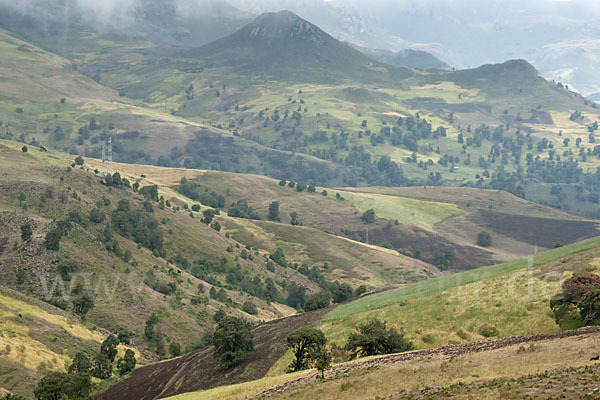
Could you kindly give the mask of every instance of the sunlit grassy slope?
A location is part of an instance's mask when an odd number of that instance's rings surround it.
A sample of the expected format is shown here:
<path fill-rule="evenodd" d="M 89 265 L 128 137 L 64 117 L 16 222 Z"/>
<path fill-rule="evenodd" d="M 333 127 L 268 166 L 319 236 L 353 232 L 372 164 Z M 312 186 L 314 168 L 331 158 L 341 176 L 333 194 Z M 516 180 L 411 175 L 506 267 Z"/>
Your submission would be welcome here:
<path fill-rule="evenodd" d="M 592 249 L 600 245 L 600 237 L 594 238 L 534 255 L 528 258 L 480 268 L 473 270 L 427 280 L 419 283 L 372 295 L 338 307 L 324 317 L 324 321 L 343 319 L 356 314 L 411 300 L 439 294 L 449 289 L 458 287 L 486 279 L 492 278 L 527 268 L 529 266 L 533 267 L 580 252 Z"/>

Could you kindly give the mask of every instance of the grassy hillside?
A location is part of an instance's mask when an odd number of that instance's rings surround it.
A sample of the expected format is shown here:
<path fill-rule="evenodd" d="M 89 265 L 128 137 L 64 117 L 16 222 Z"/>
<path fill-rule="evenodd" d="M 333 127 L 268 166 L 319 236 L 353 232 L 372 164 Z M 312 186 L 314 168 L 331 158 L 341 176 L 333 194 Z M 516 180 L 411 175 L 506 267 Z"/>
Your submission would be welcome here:
<path fill-rule="evenodd" d="M 3 286 L 0 289 L 0 359 L 0 387 L 23 396 L 32 396 L 36 384 L 48 371 L 65 371 L 76 352 L 81 351 L 90 354 L 96 350 L 105 338 L 107 332 L 85 324 L 59 309 L 43 302 L 37 301 L 18 292 Z M 142 357 L 138 362 L 143 365 L 147 360 Z M 125 348 L 121 346 L 121 355 Z"/>
<path fill-rule="evenodd" d="M 325 316 L 321 325 L 329 340 L 338 345 L 343 345 L 346 335 L 360 323 L 372 318 L 384 319 L 390 325 L 402 328 L 419 351 L 359 360 L 336 365 L 327 372 L 325 381 L 318 380 L 316 371 L 285 375 L 282 363 L 277 363 L 265 378 L 242 384 L 222 387 L 202 392 L 183 394 L 173 399 L 238 398 L 248 396 L 287 398 L 335 398 L 341 395 L 359 398 L 390 395 L 417 396 L 424 393 L 423 387 L 433 386 L 458 396 L 465 390 L 469 393 L 480 385 L 463 386 L 467 383 L 484 381 L 496 387 L 498 380 L 511 383 L 506 393 L 520 393 L 551 376 L 571 379 L 569 370 L 562 370 L 565 366 L 578 368 L 589 364 L 589 358 L 596 355 L 593 344 L 598 339 L 598 329 L 593 327 L 578 331 L 560 332 L 549 313 L 549 298 L 560 290 L 560 282 L 575 271 L 599 272 L 600 268 L 600 241 L 596 238 L 539 254 L 531 262 L 523 261 L 497 265 L 441 278 L 436 278 L 401 288 L 371 295 L 337 307 Z M 577 398 L 586 387 L 566 391 L 568 398 Z M 490 337 L 481 336 L 481 327 L 494 330 Z M 394 379 L 399 373 L 406 378 L 401 380 Z"/>
<path fill-rule="evenodd" d="M 320 380 L 320 374 L 312 371 L 267 378 L 242 384 L 227 386 L 201 392 L 183 394 L 168 398 L 174 400 L 219 399 L 237 399 L 253 396 L 257 398 L 300 399 L 336 399 L 341 397 L 362 398 L 393 398 L 428 399 L 441 397 L 455 399 L 474 398 L 496 399 L 509 398 L 563 398 L 570 399 L 593 398 L 599 366 L 588 359 L 597 354 L 593 348 L 599 334 L 597 328 L 563 333 L 510 338 L 499 340 L 375 358 L 337 365 L 327 372 L 324 380 Z"/>
<path fill-rule="evenodd" d="M 524 335 L 559 330 L 549 313 L 549 298 L 560 291 L 560 283 L 574 271 L 597 271 L 600 267 L 600 238 L 591 239 L 538 254 L 527 259 L 491 266 L 434 279 L 369 296 L 341 306 L 324 317 L 323 327 L 333 340 L 344 341 L 348 333 L 360 322 L 377 317 L 405 330 L 417 348 L 427 348 L 449 344 L 462 343 L 483 338 L 482 333 L 486 326 L 494 328 L 494 336 L 505 337 L 513 335 Z"/>
<path fill-rule="evenodd" d="M 304 189 L 301 193 L 287 181 L 282 187 L 279 180 L 254 175 L 166 168 L 154 168 L 136 165 L 117 164 L 116 168 L 132 179 L 143 174 L 151 181 L 159 184 L 168 195 L 200 204 L 203 197 L 191 199 L 181 193 L 181 176 L 186 178 L 198 197 L 206 192 L 214 192 L 227 198 L 227 206 L 240 200 L 246 200 L 265 222 L 258 224 L 248 221 L 227 222 L 224 226 L 236 239 L 269 252 L 276 250 L 270 244 L 279 237 L 281 249 L 300 253 L 296 261 L 302 264 L 307 254 L 324 263 L 343 265 L 346 272 L 355 269 L 376 282 L 401 283 L 413 281 L 425 271 L 436 273 L 424 265 L 411 272 L 409 265 L 421 265 L 414 258 L 436 265 L 439 252 L 448 244 L 457 250 L 450 270 L 461 270 L 513 259 L 530 254 L 536 246 L 541 250 L 552 248 L 558 242 L 566 244 L 596 235 L 598 231 L 596 221 L 574 216 L 562 211 L 532 203 L 505 192 L 466 188 L 419 187 L 401 188 L 315 188 L 315 194 Z M 346 255 L 324 251 L 333 240 L 336 248 L 352 248 L 351 241 L 379 246 L 378 261 L 369 261 L 370 253 L 365 258 L 358 252 L 345 250 Z M 319 232 L 304 230 L 305 236 L 289 225 L 293 211 L 302 225 L 352 240 L 344 242 Z M 269 206 L 274 201 L 278 201 L 280 224 L 268 222 Z M 477 246 L 477 236 L 482 230 L 492 234 L 492 245 L 488 247 Z M 372 207 L 377 217 L 373 223 L 365 224 L 361 219 L 362 214 Z M 398 252 L 415 258 L 396 257 L 403 269 L 384 267 L 395 261 L 381 259 L 398 256 Z M 341 271 L 322 271 L 337 277 Z M 90 165 L 101 168 L 98 162 L 90 159 Z M 298 248 L 289 247 L 285 242 L 299 244 Z M 510 229 L 519 226 L 516 234 Z"/>

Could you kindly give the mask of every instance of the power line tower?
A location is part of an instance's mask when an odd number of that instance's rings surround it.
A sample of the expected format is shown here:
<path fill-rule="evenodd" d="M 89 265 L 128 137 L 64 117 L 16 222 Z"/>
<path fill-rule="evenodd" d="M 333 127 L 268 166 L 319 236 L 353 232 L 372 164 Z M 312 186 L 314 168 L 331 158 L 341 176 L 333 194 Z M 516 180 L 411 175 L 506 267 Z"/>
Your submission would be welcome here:
<path fill-rule="evenodd" d="M 101 170 L 102 176 L 106 176 L 107 175 L 106 164 L 106 145 L 104 141 L 102 144 L 102 165 Z"/>
<path fill-rule="evenodd" d="M 102 175 L 106 176 L 113 173 L 112 156 L 112 139 L 110 136 L 107 143 L 108 144 L 102 143 Z"/>
<path fill-rule="evenodd" d="M 107 168 L 109 173 L 112 174 L 114 173 L 113 166 L 112 147 L 112 137 L 108 137 L 107 152 L 106 156 L 107 160 Z"/>

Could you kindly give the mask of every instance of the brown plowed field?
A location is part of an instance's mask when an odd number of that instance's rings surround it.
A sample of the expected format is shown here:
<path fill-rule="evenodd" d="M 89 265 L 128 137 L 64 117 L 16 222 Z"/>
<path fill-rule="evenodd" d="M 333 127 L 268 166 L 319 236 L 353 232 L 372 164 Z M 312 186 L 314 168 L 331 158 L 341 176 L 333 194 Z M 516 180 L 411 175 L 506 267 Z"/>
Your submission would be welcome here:
<path fill-rule="evenodd" d="M 508 236 L 520 241 L 546 248 L 551 248 L 558 242 L 565 244 L 569 244 L 599 235 L 598 223 L 593 221 L 565 220 L 550 218 L 546 218 L 532 217 L 505 213 L 489 210 L 479 210 L 480 218 L 482 225 L 497 233 Z"/>

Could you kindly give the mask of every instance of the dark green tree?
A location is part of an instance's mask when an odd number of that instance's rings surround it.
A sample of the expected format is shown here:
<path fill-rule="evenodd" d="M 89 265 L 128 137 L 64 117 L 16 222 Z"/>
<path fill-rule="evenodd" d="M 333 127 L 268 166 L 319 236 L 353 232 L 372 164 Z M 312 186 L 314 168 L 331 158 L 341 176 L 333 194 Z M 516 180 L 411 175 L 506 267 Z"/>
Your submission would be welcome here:
<path fill-rule="evenodd" d="M 435 261 L 435 265 L 442 270 L 445 270 L 452 266 L 455 258 L 456 252 L 455 248 L 451 245 L 447 245 L 441 250 L 436 257 Z"/>
<path fill-rule="evenodd" d="M 220 322 L 213 336 L 213 343 L 215 348 L 214 353 L 214 357 L 219 363 L 220 367 L 226 369 L 236 365 L 243 361 L 248 352 L 254 351 L 254 345 L 250 323 L 243 319 L 229 316 L 225 316 Z"/>
<path fill-rule="evenodd" d="M 396 353 L 407 351 L 412 349 L 412 343 L 404 338 L 403 332 L 399 332 L 394 328 L 386 328 L 386 322 L 375 319 L 359 325 L 354 332 L 350 333 L 346 346 L 346 349 L 352 352 L 354 356 L 358 355 L 363 356 L 367 356 Z"/>
<path fill-rule="evenodd" d="M 71 364 L 68 369 L 68 374 L 90 374 L 92 369 L 92 365 L 90 360 L 88 356 L 79 350 L 74 357 Z"/>
<path fill-rule="evenodd" d="M 72 302 L 73 306 L 73 312 L 81 317 L 84 321 L 87 314 L 94 306 L 94 298 L 88 293 L 83 293 L 73 298 Z"/>
<path fill-rule="evenodd" d="M 298 218 L 298 214 L 294 211 L 290 214 L 291 219 L 290 224 L 294 226 L 302 225 Z"/>
<path fill-rule="evenodd" d="M 287 338 L 288 347 L 291 348 L 294 355 L 294 359 L 288 368 L 288 371 L 293 372 L 309 368 L 311 364 L 317 357 L 321 349 L 325 344 L 327 340 L 323 332 L 318 329 L 310 327 L 302 327 L 291 333 Z"/>
<path fill-rule="evenodd" d="M 34 391 L 34 395 L 37 400 L 80 400 L 89 399 L 93 386 L 89 375 L 83 374 L 67 374 L 60 372 L 53 371 L 44 377 L 37 385 Z"/>
<path fill-rule="evenodd" d="M 147 319 L 144 332 L 144 335 L 147 340 L 153 340 L 155 337 L 155 327 L 160 321 L 158 317 L 155 313 L 152 313 L 150 317 Z"/>
<path fill-rule="evenodd" d="M 315 364 L 315 368 L 321 372 L 321 379 L 324 379 L 324 371 L 331 366 L 332 358 L 331 354 L 324 345 L 322 346 L 316 358 Z"/>
<path fill-rule="evenodd" d="M 488 232 L 483 231 L 478 233 L 477 240 L 477 244 L 480 246 L 484 247 L 488 247 L 490 246 L 492 242 L 492 238 L 490 233 Z"/>
<path fill-rule="evenodd" d="M 170 353 L 172 357 L 177 357 L 181 355 L 181 346 L 179 343 L 172 341 L 169 346 L 169 353 Z"/>
<path fill-rule="evenodd" d="M 339 303 L 343 302 L 352 298 L 354 294 L 354 292 L 352 288 L 349 284 L 345 283 L 340 284 L 336 281 L 332 289 L 332 298 L 334 303 Z"/>
<path fill-rule="evenodd" d="M 136 360 L 134 351 L 130 349 L 127 349 L 122 359 L 121 357 L 117 363 L 117 367 L 119 370 L 119 375 L 124 375 L 130 372 L 135 368 L 136 364 Z"/>
<path fill-rule="evenodd" d="M 223 318 L 227 316 L 227 315 L 223 309 L 218 309 L 213 316 L 213 320 L 217 323 L 219 323 Z"/>
<path fill-rule="evenodd" d="M 252 301 L 249 300 L 243 303 L 242 309 L 243 311 L 249 314 L 254 315 L 258 314 L 258 310 L 256 306 Z"/>
<path fill-rule="evenodd" d="M 297 285 L 294 281 L 288 285 L 287 291 L 288 289 L 288 296 L 286 302 L 290 307 L 296 308 L 300 308 L 304 307 L 306 296 L 306 290 L 304 287 Z"/>
<path fill-rule="evenodd" d="M 21 240 L 25 242 L 30 240 L 32 236 L 33 231 L 32 229 L 32 225 L 29 221 L 20 226 L 21 234 Z"/>
<path fill-rule="evenodd" d="M 62 233 L 60 229 L 56 227 L 54 227 L 46 234 L 45 239 L 45 245 L 46 249 L 51 250 L 58 251 L 60 247 L 60 241 L 62 237 Z"/>
<path fill-rule="evenodd" d="M 28 149 L 26 145 L 24 145 L 21 149 L 23 153 L 29 152 L 28 151 Z"/>
<path fill-rule="evenodd" d="M 117 348 L 120 343 L 117 337 L 113 335 L 109 335 L 101 344 L 100 353 L 104 355 L 109 359 L 111 363 L 114 361 L 116 356 L 118 352 Z"/>
<path fill-rule="evenodd" d="M 210 224 L 216 214 L 215 210 L 213 209 L 208 209 L 203 211 L 203 217 L 202 222 L 206 224 Z"/>
<path fill-rule="evenodd" d="M 307 297 L 304 306 L 305 311 L 311 311 L 319 309 L 326 307 L 330 304 L 330 296 L 329 292 L 325 291 L 320 292 Z"/>
<path fill-rule="evenodd" d="M 112 375 L 112 364 L 106 355 L 102 353 L 98 353 L 94 359 L 92 372 L 92 376 L 99 379 L 109 379 Z"/>
<path fill-rule="evenodd" d="M 375 222 L 375 213 L 373 209 L 368 209 L 370 210 L 366 210 L 361 217 L 361 220 L 366 224 L 370 224 Z"/>
<path fill-rule="evenodd" d="M 268 218 L 271 220 L 276 221 L 280 221 L 279 212 L 279 208 L 280 204 L 278 201 L 274 201 L 270 204 L 269 209 Z"/>

